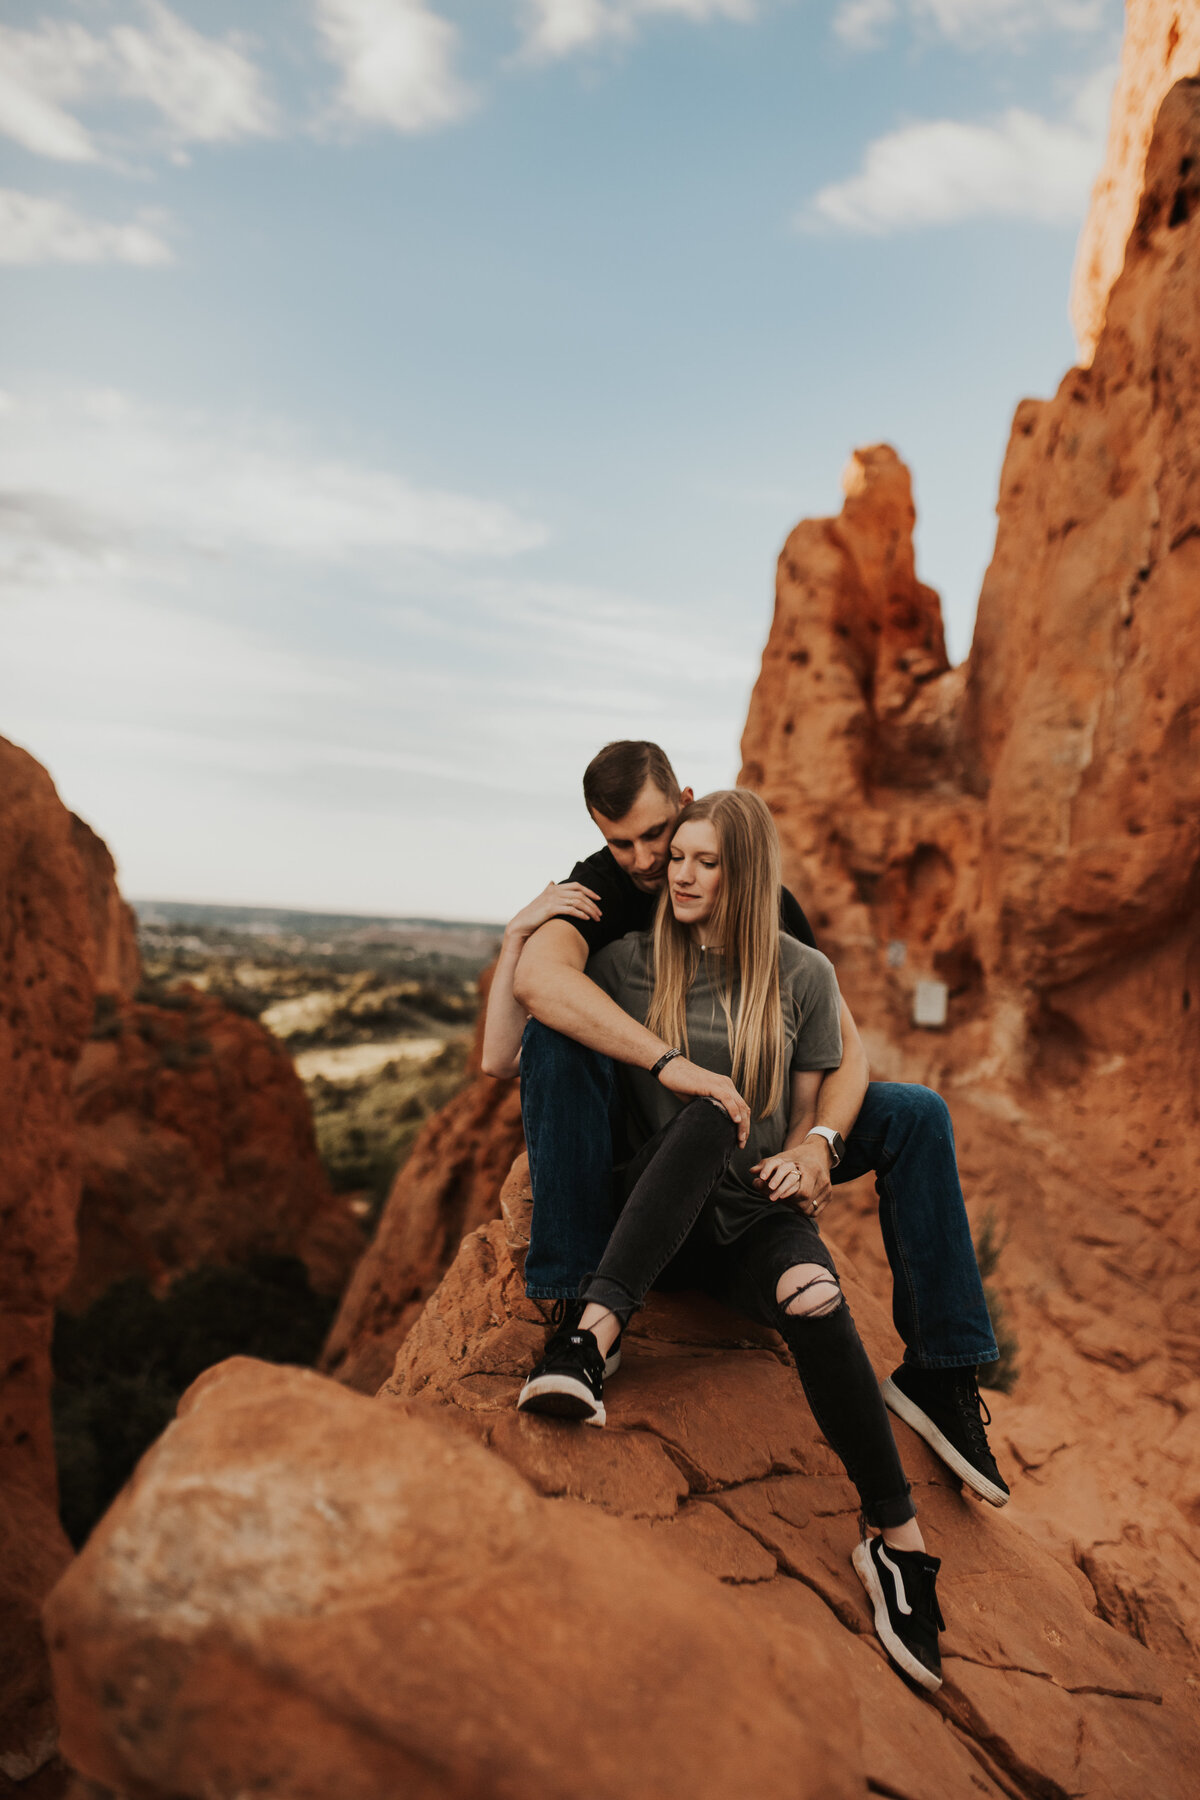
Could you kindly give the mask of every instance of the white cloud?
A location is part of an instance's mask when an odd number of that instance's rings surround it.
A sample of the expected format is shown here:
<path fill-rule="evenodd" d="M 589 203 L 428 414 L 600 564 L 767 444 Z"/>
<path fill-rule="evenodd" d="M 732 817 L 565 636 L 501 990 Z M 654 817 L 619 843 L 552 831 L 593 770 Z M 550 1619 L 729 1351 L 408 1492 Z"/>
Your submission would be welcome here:
<path fill-rule="evenodd" d="M 645 21 L 653 17 L 673 17 L 697 24 L 720 18 L 747 23 L 757 15 L 757 0 L 525 0 L 522 9 L 525 33 L 524 52 L 535 60 L 557 60 L 605 41 L 631 38 Z"/>
<path fill-rule="evenodd" d="M 328 57 L 342 70 L 336 108 L 343 117 L 408 133 L 422 132 L 456 121 L 472 109 L 476 98 L 455 70 L 460 34 L 454 25 L 430 9 L 424 0 L 315 0 L 315 17 Z"/>
<path fill-rule="evenodd" d="M 989 39 L 1023 40 L 1041 31 L 1053 29 L 1086 33 L 1098 30 L 1104 25 L 1110 9 L 1105 0 L 909 0 L 910 10 L 918 20 L 927 21 L 948 39 L 968 42 Z"/>
<path fill-rule="evenodd" d="M 0 131 L 36 154 L 63 161 L 84 162 L 95 160 L 98 154 L 87 130 L 59 102 L 81 98 L 95 78 L 104 59 L 102 43 L 80 26 L 48 22 L 33 32 L 0 26 Z"/>
<path fill-rule="evenodd" d="M 170 143 L 216 143 L 269 134 L 275 127 L 275 114 L 258 70 L 236 33 L 219 40 L 200 34 L 158 0 L 140 0 L 141 26 L 119 24 L 99 35 L 78 24 L 47 20 L 30 30 L 0 26 L 0 130 L 34 153 L 65 161 L 95 161 L 101 154 L 94 135 L 71 110 L 97 102 L 128 101 L 150 106 L 160 115 Z"/>
<path fill-rule="evenodd" d="M 161 233 L 161 217 L 156 213 L 143 213 L 138 221 L 118 224 L 87 218 L 63 200 L 0 188 L 0 264 L 30 266 L 57 263 L 77 264 L 119 262 L 143 266 L 160 266 L 173 260 L 171 247 Z"/>
<path fill-rule="evenodd" d="M 1009 108 L 991 123 L 948 120 L 915 121 L 869 143 L 858 174 L 820 189 L 796 221 L 801 227 L 830 226 L 852 232 L 882 235 L 909 228 L 950 224 L 977 217 L 1018 217 L 1046 224 L 1079 224 L 1103 153 L 1108 101 L 1116 71 L 1106 68 L 1090 79 L 1076 97 L 1067 120 L 1054 121 L 1020 108 Z"/>
<path fill-rule="evenodd" d="M 881 42 L 887 26 L 893 22 L 897 14 L 896 0 L 842 0 L 835 12 L 832 23 L 834 33 L 853 49 L 873 48 Z"/>
<path fill-rule="evenodd" d="M 1002 42 L 1016 50 L 1042 31 L 1090 32 L 1101 31 L 1112 15 L 1110 0 L 841 0 L 833 17 L 833 32 L 854 50 L 875 50 L 904 10 L 913 25 L 971 49 Z"/>
<path fill-rule="evenodd" d="M 976 47 L 999 42 L 1018 48 L 1038 33 L 1054 30 L 1085 34 L 1103 29 L 1112 14 L 1111 0 L 904 0 L 904 9 L 913 24 L 963 46 Z M 876 48 L 901 13 L 901 0 L 840 0 L 832 21 L 834 33 L 854 49 Z"/>
<path fill-rule="evenodd" d="M 175 15 L 159 0 L 142 0 L 150 29 L 143 31 L 125 25 L 113 29 L 110 39 L 120 93 L 155 106 L 163 115 L 176 141 L 216 143 L 271 133 L 275 118 L 258 70 L 235 34 L 220 41 L 205 37 Z"/>
<path fill-rule="evenodd" d="M 157 411 L 119 393 L 10 396 L 0 414 L 0 559 L 14 572 L 40 580 L 71 579 L 79 565 L 171 569 L 179 559 L 243 558 L 254 552 L 328 562 L 409 553 L 456 557 L 507 557 L 543 543 L 545 528 L 497 501 L 417 486 L 392 471 L 314 454 L 282 425 Z"/>

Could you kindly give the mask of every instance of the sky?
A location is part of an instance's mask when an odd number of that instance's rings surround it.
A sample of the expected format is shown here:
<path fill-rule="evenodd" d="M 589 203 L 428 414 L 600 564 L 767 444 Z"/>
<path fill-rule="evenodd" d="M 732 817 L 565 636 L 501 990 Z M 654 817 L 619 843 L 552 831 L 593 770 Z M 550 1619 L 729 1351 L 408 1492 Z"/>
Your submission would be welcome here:
<path fill-rule="evenodd" d="M 582 767 L 613 737 L 656 738 L 697 792 L 735 781 L 741 728 L 772 616 L 775 557 L 795 522 L 839 510 L 841 470 L 855 445 L 890 441 L 914 470 L 919 574 L 941 592 L 952 659 L 967 654 L 1011 416 L 1022 396 L 1051 394 L 1075 357 L 1066 308 L 1076 240 L 1100 163 L 1120 42 L 1121 0 L 232 0 L 0 2 L 0 731 L 47 765 L 63 798 L 109 842 L 127 896 L 500 921 L 599 843 L 579 796 Z"/>

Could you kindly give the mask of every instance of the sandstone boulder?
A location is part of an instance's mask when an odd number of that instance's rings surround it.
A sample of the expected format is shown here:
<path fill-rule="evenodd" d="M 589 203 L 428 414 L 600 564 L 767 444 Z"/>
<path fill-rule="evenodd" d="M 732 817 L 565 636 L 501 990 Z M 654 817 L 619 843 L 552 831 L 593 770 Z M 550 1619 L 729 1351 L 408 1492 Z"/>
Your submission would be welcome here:
<path fill-rule="evenodd" d="M 853 1700 L 838 1690 L 836 1663 L 792 1626 L 762 1630 L 712 1578 L 662 1555 L 640 1530 L 593 1508 L 544 1500 L 501 1459 L 425 1415 L 384 1408 L 315 1375 L 235 1361 L 210 1372 L 187 1395 L 173 1424 L 53 1595 L 46 1612 L 69 1759 L 93 1781 L 141 1794 L 394 1800 L 394 1796 L 629 1796 L 678 1794 L 848 1797 L 860 1792 Z"/>
<path fill-rule="evenodd" d="M 816 1794 L 1126 1796 L 1135 1789 L 1184 1800 L 1200 1743 L 1182 1671 L 1096 1615 L 1093 1586 L 1005 1516 L 967 1500 L 915 1438 L 901 1433 L 923 1517 L 944 1563 L 946 1685 L 934 1702 L 910 1690 L 884 1662 L 848 1557 L 856 1536 L 854 1493 L 808 1415 L 797 1380 L 774 1337 L 687 1295 L 653 1301 L 629 1337 L 603 1432 L 515 1415 L 512 1402 L 543 1323 L 524 1293 L 500 1220 L 469 1234 L 375 1402 L 313 1375 L 235 1360 L 205 1375 L 48 1603 L 47 1622 L 70 1760 L 95 1783 L 144 1798 L 325 1795 L 664 1795 Z M 876 1356 L 891 1356 L 890 1329 L 842 1256 L 843 1277 Z"/>

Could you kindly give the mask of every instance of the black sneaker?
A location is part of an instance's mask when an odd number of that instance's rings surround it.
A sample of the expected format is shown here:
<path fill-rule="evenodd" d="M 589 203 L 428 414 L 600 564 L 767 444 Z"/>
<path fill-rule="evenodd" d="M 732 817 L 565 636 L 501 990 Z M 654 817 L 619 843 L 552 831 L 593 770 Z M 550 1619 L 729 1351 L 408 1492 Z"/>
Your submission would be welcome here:
<path fill-rule="evenodd" d="M 1003 1507 L 1010 1499 L 1010 1490 L 1001 1475 L 988 1443 L 985 1427 L 992 1418 L 979 1393 L 976 1371 L 970 1367 L 930 1370 L 905 1362 L 880 1384 L 886 1405 L 924 1440 L 956 1475 L 993 1506 Z"/>
<path fill-rule="evenodd" d="M 873 1605 L 875 1629 L 890 1658 L 902 1672 L 929 1692 L 936 1692 L 943 1683 L 937 1633 L 946 1627 L 936 1598 L 936 1580 L 941 1560 L 924 1552 L 895 1550 L 879 1536 L 860 1542 L 852 1554 L 852 1563 Z"/>
<path fill-rule="evenodd" d="M 550 1323 L 557 1330 L 576 1331 L 588 1302 L 577 1298 L 556 1300 L 551 1310 Z M 621 1357 L 622 1331 L 605 1356 L 604 1373 L 606 1379 L 611 1378 L 620 1367 Z"/>
<path fill-rule="evenodd" d="M 541 1361 L 534 1367 L 516 1402 L 519 1410 L 540 1413 L 602 1426 L 606 1418 L 603 1397 L 605 1362 L 593 1333 L 566 1326 L 550 1338 Z"/>

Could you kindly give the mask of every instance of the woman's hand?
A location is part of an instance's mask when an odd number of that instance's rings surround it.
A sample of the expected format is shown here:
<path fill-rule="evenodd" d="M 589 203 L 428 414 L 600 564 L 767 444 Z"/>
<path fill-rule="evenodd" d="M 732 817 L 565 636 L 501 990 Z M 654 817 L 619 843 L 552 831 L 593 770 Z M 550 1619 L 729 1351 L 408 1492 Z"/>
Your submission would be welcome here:
<path fill-rule="evenodd" d="M 789 1199 L 796 1209 L 815 1219 L 833 1195 L 828 1170 L 828 1150 L 824 1139 L 806 1139 L 801 1145 L 763 1160 L 751 1169 L 758 1187 L 766 1192 L 771 1201 Z"/>
<path fill-rule="evenodd" d="M 585 919 L 597 921 L 601 918 L 599 896 L 579 883 L 570 881 L 559 884 L 551 881 L 539 895 L 511 919 L 506 927 L 505 938 L 523 942 L 549 920 L 556 917 Z"/>
<path fill-rule="evenodd" d="M 755 1177 L 755 1185 L 766 1193 L 772 1201 L 798 1197 L 800 1189 L 800 1170 L 788 1153 L 779 1153 L 762 1160 L 751 1168 L 751 1172 Z"/>

